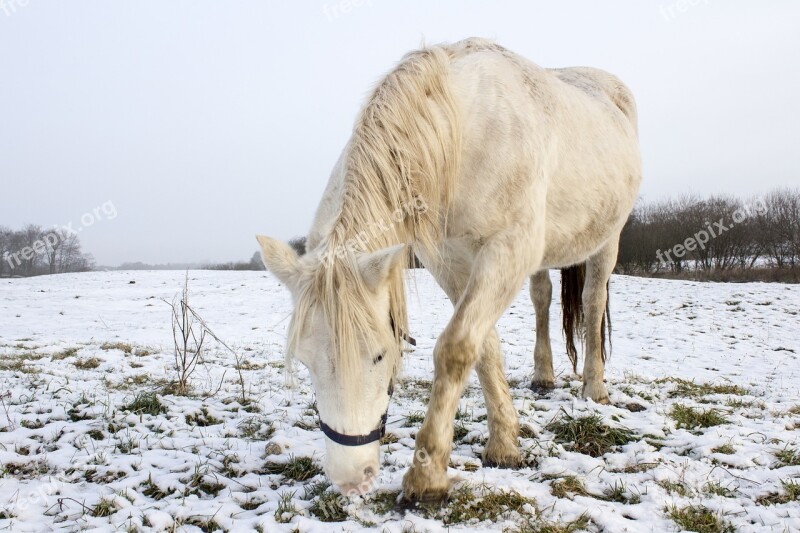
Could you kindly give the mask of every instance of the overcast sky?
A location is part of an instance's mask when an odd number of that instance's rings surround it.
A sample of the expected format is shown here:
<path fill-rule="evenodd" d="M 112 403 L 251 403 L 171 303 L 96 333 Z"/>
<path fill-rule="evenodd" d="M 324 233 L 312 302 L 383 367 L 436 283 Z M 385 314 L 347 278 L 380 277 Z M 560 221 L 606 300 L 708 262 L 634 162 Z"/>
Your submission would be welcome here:
<path fill-rule="evenodd" d="M 325 184 L 367 91 L 404 53 L 424 40 L 431 43 L 478 36 L 491 38 L 545 67 L 589 65 L 615 72 L 631 87 L 638 99 L 645 173 L 641 194 L 651 200 L 685 193 L 750 195 L 775 187 L 800 185 L 800 2 L 708 0 L 525 1 L 335 0 L 322 1 L 0 0 L 0 225 L 19 227 L 26 223 L 81 226 L 81 217 L 94 223 L 83 228 L 80 238 L 99 264 L 112 265 L 128 261 L 163 262 L 223 261 L 249 258 L 256 249 L 256 232 L 286 239 L 306 233 Z M 111 201 L 117 216 L 84 215 Z"/>

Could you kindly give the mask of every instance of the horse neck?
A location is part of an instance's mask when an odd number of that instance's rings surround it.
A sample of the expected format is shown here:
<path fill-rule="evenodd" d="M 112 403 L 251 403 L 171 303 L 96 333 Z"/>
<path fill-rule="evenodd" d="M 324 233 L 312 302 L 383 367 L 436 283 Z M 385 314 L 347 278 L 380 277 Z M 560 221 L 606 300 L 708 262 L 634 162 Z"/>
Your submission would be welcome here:
<path fill-rule="evenodd" d="M 309 250 L 314 250 L 322 256 L 334 254 L 340 255 L 349 251 L 357 253 L 368 253 L 397 244 L 405 243 L 409 244 L 413 241 L 407 230 L 407 217 L 413 214 L 414 205 L 405 205 L 392 209 L 387 206 L 386 199 L 376 192 L 370 197 L 365 192 L 369 187 L 348 167 L 349 143 L 335 166 L 316 213 L 308 238 Z"/>

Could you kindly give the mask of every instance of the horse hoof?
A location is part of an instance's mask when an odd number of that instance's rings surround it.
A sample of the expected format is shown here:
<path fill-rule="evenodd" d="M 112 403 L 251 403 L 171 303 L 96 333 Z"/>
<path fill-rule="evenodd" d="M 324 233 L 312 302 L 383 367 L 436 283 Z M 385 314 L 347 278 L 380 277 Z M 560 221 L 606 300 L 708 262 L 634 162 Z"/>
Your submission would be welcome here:
<path fill-rule="evenodd" d="M 512 469 L 516 469 L 520 467 L 521 461 L 520 457 L 518 455 L 515 457 L 493 458 L 484 458 L 482 461 L 483 466 L 489 468 Z"/>
<path fill-rule="evenodd" d="M 553 381 L 539 381 L 535 380 L 531 382 L 530 388 L 534 393 L 541 394 L 545 395 L 550 393 L 555 387 L 555 386 Z"/>
<path fill-rule="evenodd" d="M 608 396 L 604 396 L 597 399 L 591 398 L 587 396 L 583 399 L 592 399 L 593 402 L 598 404 L 605 405 L 611 405 L 610 399 Z"/>
<path fill-rule="evenodd" d="M 419 496 L 408 496 L 404 493 L 401 497 L 397 505 L 397 509 L 400 511 L 410 511 L 419 510 L 420 508 L 431 509 L 436 509 L 444 507 L 448 499 L 447 492 L 429 492 Z"/>
<path fill-rule="evenodd" d="M 607 389 L 601 381 L 600 383 L 584 383 L 582 393 L 582 397 L 585 399 L 592 399 L 595 403 L 605 405 L 611 405 Z"/>

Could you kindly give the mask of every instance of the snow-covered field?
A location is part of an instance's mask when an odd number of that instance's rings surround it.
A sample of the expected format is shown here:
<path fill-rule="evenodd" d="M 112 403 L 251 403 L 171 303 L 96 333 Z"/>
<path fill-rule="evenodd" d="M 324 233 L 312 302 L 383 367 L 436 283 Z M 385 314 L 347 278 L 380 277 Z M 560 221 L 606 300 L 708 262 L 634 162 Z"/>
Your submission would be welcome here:
<path fill-rule="evenodd" d="M 0 281 L 0 528 L 15 531 L 81 530 L 388 531 L 480 530 L 485 531 L 679 531 L 678 517 L 705 510 L 720 526 L 706 531 L 800 531 L 800 465 L 800 287 L 768 284 L 710 284 L 617 277 L 612 279 L 613 351 L 607 371 L 612 407 L 579 400 L 580 380 L 571 374 L 557 326 L 561 308 L 555 300 L 551 312 L 558 384 L 549 396 L 537 396 L 526 387 L 533 369 L 534 317 L 526 288 L 499 323 L 508 376 L 524 430 L 519 442 L 527 462 L 523 469 L 505 470 L 481 467 L 480 456 L 486 433 L 485 410 L 475 377 L 461 402 L 450 474 L 456 481 L 453 503 L 445 509 L 404 511 L 393 504 L 410 461 L 432 375 L 431 351 L 450 314 L 450 304 L 425 272 L 417 272 L 410 293 L 411 332 L 419 344 L 406 358 L 403 376 L 390 409 L 388 443 L 382 446 L 383 467 L 375 494 L 352 500 L 337 499 L 313 467 L 320 466 L 325 446 L 314 415 L 314 399 L 303 369 L 298 369 L 298 388 L 285 386 L 283 345 L 291 305 L 288 293 L 267 273 L 193 272 L 189 273 L 192 304 L 216 334 L 241 355 L 244 393 L 232 353 L 214 343 L 193 376 L 193 396 L 161 394 L 174 377 L 169 308 L 161 299 L 171 300 L 182 288 L 184 272 L 93 273 Z M 579 453 L 547 423 L 581 418 L 598 412 L 604 424 L 633 432 L 623 443 L 598 457 Z M 679 427 L 688 415 L 702 418 L 710 427 Z M 294 468 L 276 474 L 289 461 Z"/>

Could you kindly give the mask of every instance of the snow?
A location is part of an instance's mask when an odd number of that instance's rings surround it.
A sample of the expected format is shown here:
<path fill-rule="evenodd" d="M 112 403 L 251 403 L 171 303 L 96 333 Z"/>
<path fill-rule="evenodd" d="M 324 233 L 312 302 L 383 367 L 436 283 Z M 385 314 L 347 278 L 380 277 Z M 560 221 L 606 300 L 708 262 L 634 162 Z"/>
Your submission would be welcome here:
<path fill-rule="evenodd" d="M 201 526 L 236 531 L 383 531 L 506 530 L 514 527 L 514 517 L 493 522 L 447 526 L 416 511 L 375 512 L 368 498 L 346 502 L 350 521 L 324 524 L 312 512 L 302 489 L 324 478 L 320 475 L 301 483 L 263 472 L 264 461 L 310 456 L 320 466 L 325 446 L 312 412 L 313 396 L 304 368 L 297 369 L 297 388 L 287 388 L 284 361 L 285 330 L 292 309 L 288 291 L 267 273 L 190 271 L 190 302 L 215 333 L 245 359 L 245 393 L 257 408 L 241 406 L 241 388 L 231 352 L 214 344 L 193 376 L 194 396 L 159 395 L 166 412 L 156 415 L 130 413 L 123 408 L 144 391 L 155 391 L 174 378 L 170 310 L 166 303 L 182 290 L 184 272 L 102 272 L 0 281 L 0 462 L 0 527 L 13 531 L 92 530 L 200 531 Z M 485 407 L 474 375 L 460 405 L 468 435 L 454 446 L 450 476 L 472 485 L 514 491 L 533 499 L 546 520 L 566 522 L 587 514 L 589 531 L 679 531 L 664 509 L 698 504 L 719 513 L 739 531 L 800 531 L 800 505 L 796 502 L 768 505 L 757 498 L 782 492 L 781 482 L 800 478 L 800 466 L 782 466 L 774 454 L 800 447 L 800 386 L 800 287 L 774 284 L 708 284 L 615 276 L 611 281 L 614 343 L 606 374 L 613 406 L 579 400 L 580 380 L 572 374 L 559 332 L 560 307 L 555 299 L 550 313 L 558 389 L 543 397 L 526 388 L 532 373 L 535 316 L 525 288 L 498 324 L 508 376 L 522 425 L 532 429 L 536 437 L 519 439 L 528 465 L 515 471 L 480 467 L 480 456 L 486 432 Z M 383 446 L 378 491 L 398 491 L 413 454 L 413 437 L 420 423 L 406 424 L 407 415 L 425 411 L 432 370 L 431 351 L 452 310 L 448 300 L 425 271 L 416 271 L 409 289 L 411 333 L 419 343 L 406 357 L 402 378 L 390 409 L 389 431 L 400 440 Z M 596 459 L 556 442 L 545 426 L 562 410 L 575 416 L 598 411 L 607 424 L 624 426 L 638 435 L 633 441 Z M 677 403 L 721 411 L 729 422 L 705 429 L 679 429 L 667 413 Z M 665 377 L 741 387 L 745 394 L 674 395 L 676 384 Z M 550 492 L 554 477 L 579 477 L 589 494 L 558 498 Z M 619 482 L 640 502 L 621 503 L 597 498 Z M 295 509 L 286 524 L 275 522 L 281 496 L 289 493 Z M 716 482 L 733 492 L 726 497 L 708 492 L 707 485 Z M 100 500 L 110 503 L 108 516 L 96 516 Z M 669 492 L 667 482 L 681 482 L 686 490 Z M 735 449 L 732 455 L 713 450 L 727 444 Z M 646 407 L 638 413 L 625 408 L 632 402 Z"/>

